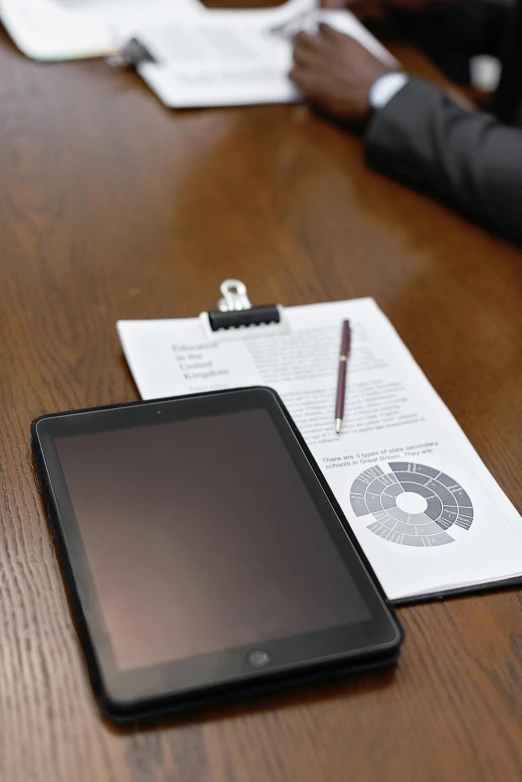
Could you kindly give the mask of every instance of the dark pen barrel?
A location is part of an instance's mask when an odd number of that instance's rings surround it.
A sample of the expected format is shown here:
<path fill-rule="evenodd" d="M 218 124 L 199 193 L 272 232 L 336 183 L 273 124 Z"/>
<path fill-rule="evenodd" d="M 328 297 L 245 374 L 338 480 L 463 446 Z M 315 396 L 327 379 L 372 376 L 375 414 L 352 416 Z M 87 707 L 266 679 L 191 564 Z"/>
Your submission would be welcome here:
<path fill-rule="evenodd" d="M 340 355 L 348 358 L 349 356 L 351 345 L 351 334 L 350 323 L 347 319 L 343 323 L 342 336 L 341 347 L 341 351 Z"/>
<path fill-rule="evenodd" d="M 341 433 L 342 421 L 344 414 L 346 383 L 347 362 L 350 353 L 351 343 L 351 330 L 349 320 L 343 322 L 338 374 L 337 391 L 335 417 L 335 425 L 337 434 Z"/>
<path fill-rule="evenodd" d="M 335 419 L 342 419 L 344 412 L 344 405 L 346 382 L 346 360 L 339 362 L 337 390 L 336 407 Z"/>

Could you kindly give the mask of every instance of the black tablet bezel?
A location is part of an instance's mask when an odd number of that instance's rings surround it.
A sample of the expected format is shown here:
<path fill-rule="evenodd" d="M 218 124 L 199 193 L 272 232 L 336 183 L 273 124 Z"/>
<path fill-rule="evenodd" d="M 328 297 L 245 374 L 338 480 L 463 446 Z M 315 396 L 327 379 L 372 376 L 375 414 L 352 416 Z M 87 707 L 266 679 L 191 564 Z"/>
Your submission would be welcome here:
<path fill-rule="evenodd" d="M 123 714 L 143 710 L 147 704 L 190 700 L 205 692 L 257 682 L 273 677 L 291 676 L 301 669 L 324 665 L 344 665 L 367 658 L 394 656 L 402 640 L 402 632 L 384 595 L 345 518 L 309 450 L 277 394 L 272 389 L 257 387 L 119 405 L 41 417 L 33 422 L 32 428 L 34 452 L 48 510 L 65 566 L 65 572 L 73 598 L 73 606 L 93 683 L 108 712 Z M 272 661 L 263 669 L 255 669 L 249 662 L 249 653 L 256 649 L 256 644 L 130 671 L 121 671 L 117 667 L 71 501 L 54 442 L 55 438 L 112 430 L 157 425 L 167 421 L 212 416 L 261 408 L 267 410 L 315 505 L 372 616 L 370 620 L 290 638 L 277 639 L 262 645 Z"/>

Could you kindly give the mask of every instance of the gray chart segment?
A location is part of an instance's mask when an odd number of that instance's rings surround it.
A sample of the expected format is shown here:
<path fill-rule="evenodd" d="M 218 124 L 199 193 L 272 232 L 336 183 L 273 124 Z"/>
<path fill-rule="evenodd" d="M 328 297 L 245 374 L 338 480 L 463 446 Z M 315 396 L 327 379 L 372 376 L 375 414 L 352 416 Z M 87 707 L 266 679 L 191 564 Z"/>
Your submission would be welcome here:
<path fill-rule="evenodd" d="M 396 474 L 400 472 L 407 472 L 414 475 L 423 475 L 429 478 L 435 478 L 441 474 L 437 469 L 422 465 L 406 462 L 397 462 L 393 463 L 389 463 L 389 467 L 391 468 L 392 472 Z"/>
<path fill-rule="evenodd" d="M 451 543 L 455 539 L 446 531 L 454 525 L 468 531 L 473 521 L 473 508 L 469 496 L 462 487 L 449 476 L 434 468 L 410 462 L 389 462 L 390 473 L 386 473 L 378 466 L 368 468 L 356 478 L 351 487 L 350 499 L 353 511 L 357 517 L 372 515 L 374 520 L 367 528 L 376 535 L 391 542 L 414 547 L 432 547 Z M 424 513 L 410 514 L 397 507 L 397 497 L 404 492 L 417 494 L 425 499 L 427 507 Z"/>
<path fill-rule="evenodd" d="M 395 508 L 397 507 L 397 498 L 399 494 L 404 493 L 403 488 L 398 482 L 382 491 L 381 496 L 381 504 L 384 509 Z"/>
<path fill-rule="evenodd" d="M 381 538 L 404 545 L 418 547 L 431 547 L 443 545 L 453 542 L 454 538 L 438 526 L 434 521 L 424 514 L 415 514 L 415 516 L 404 515 L 409 520 L 399 521 L 393 516 L 384 514 L 369 525 L 368 529 Z"/>
<path fill-rule="evenodd" d="M 462 487 L 454 482 L 450 477 L 438 472 L 437 477 L 427 476 L 409 471 L 401 470 L 395 472 L 395 476 L 404 488 L 406 483 L 411 487 L 412 485 L 418 487 L 415 490 L 423 496 L 427 497 L 427 491 L 431 491 L 438 495 L 443 505 L 457 505 L 472 510 L 472 506 L 471 501 L 468 495 Z M 413 489 L 409 488 L 405 491 L 412 491 Z"/>
<path fill-rule="evenodd" d="M 350 500 L 352 508 L 356 516 L 361 517 L 382 509 L 379 499 L 380 494 L 385 491 L 387 495 L 397 487 L 399 493 L 404 491 L 393 474 L 385 474 L 380 467 L 372 467 L 359 475 L 352 485 L 350 495 Z"/>

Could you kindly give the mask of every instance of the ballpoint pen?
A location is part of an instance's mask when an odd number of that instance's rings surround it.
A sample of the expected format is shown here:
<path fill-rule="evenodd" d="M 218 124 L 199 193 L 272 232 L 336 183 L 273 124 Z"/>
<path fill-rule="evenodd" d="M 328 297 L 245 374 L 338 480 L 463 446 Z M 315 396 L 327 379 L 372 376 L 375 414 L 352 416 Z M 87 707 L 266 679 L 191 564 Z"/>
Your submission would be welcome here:
<path fill-rule="evenodd" d="M 351 332 L 349 320 L 343 320 L 341 346 L 339 361 L 335 417 L 335 429 L 337 434 L 341 434 L 344 413 L 345 401 L 346 381 L 347 365 L 350 354 L 351 342 Z"/>

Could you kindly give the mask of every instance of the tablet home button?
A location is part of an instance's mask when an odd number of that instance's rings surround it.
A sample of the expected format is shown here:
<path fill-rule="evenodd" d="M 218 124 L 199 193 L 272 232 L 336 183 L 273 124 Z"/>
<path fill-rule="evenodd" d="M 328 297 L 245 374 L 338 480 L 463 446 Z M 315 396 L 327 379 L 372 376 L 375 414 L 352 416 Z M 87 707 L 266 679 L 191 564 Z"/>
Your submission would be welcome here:
<path fill-rule="evenodd" d="M 253 667 L 258 668 L 262 668 L 266 666 L 271 662 L 271 658 L 267 652 L 263 650 L 256 650 L 249 653 L 247 658 L 249 663 Z"/>

